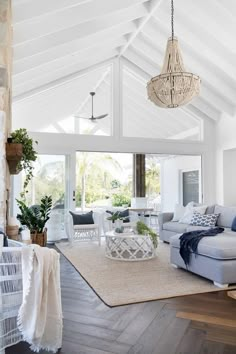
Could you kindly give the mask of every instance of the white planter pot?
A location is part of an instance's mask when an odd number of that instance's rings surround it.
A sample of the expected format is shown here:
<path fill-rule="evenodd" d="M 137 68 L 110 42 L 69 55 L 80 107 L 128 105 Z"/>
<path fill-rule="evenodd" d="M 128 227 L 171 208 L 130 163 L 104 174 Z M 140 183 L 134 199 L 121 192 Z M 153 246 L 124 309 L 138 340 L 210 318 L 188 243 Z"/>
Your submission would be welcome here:
<path fill-rule="evenodd" d="M 115 219 L 115 223 L 114 221 L 115 228 L 120 228 L 123 224 L 123 220 L 118 220 L 120 219 L 116 220 Z"/>

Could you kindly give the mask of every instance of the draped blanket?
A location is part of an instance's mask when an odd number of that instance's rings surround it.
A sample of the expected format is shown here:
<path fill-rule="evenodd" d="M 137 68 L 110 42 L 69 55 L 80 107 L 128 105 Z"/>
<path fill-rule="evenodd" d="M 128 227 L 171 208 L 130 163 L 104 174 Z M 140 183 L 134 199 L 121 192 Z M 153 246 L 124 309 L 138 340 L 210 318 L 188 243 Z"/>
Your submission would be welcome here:
<path fill-rule="evenodd" d="M 198 245 L 202 238 L 207 237 L 211 237 L 223 232 L 224 228 L 219 227 L 215 227 L 207 230 L 196 230 L 184 233 L 179 239 L 180 239 L 180 250 L 179 252 L 181 256 L 185 263 L 186 267 L 190 264 L 190 257 L 191 253 L 193 253 L 197 254 L 198 252 Z"/>
<path fill-rule="evenodd" d="M 27 246 L 22 248 L 22 270 L 23 292 L 23 301 L 18 313 L 18 327 L 22 334 L 24 340 L 31 344 L 31 349 L 37 352 L 41 349 L 55 352 L 61 347 L 62 339 L 62 314 L 61 301 L 60 274 L 59 255 L 55 250 L 44 247 L 44 248 L 37 245 Z"/>

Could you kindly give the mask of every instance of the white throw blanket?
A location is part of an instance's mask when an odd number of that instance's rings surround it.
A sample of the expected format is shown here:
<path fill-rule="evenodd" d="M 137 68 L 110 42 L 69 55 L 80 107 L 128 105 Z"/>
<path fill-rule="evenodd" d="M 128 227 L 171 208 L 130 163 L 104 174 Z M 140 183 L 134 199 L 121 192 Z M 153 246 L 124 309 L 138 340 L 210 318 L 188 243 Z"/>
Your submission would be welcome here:
<path fill-rule="evenodd" d="M 61 300 L 59 255 L 55 250 L 35 245 L 22 248 L 22 267 L 23 289 L 23 301 L 18 314 L 18 326 L 23 335 L 23 339 L 31 345 L 31 349 L 37 352 L 41 349 L 49 350 L 55 352 L 61 347 L 62 341 L 62 313 Z"/>

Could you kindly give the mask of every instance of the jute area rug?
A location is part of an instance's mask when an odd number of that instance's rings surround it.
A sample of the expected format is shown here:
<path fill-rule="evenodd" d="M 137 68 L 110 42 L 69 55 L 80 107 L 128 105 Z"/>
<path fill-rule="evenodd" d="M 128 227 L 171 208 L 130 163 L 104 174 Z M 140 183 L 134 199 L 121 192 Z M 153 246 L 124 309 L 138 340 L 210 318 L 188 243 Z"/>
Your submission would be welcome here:
<path fill-rule="evenodd" d="M 105 257 L 105 249 L 104 245 L 100 247 L 95 243 L 91 243 L 76 242 L 71 246 L 66 242 L 55 245 L 61 252 L 73 265 L 101 299 L 106 304 L 111 307 L 116 306 L 167 298 L 193 294 L 223 290 L 214 286 L 212 282 L 182 269 L 176 269 L 172 267 L 169 261 L 169 257 L 170 249 L 168 244 L 159 244 L 157 251 L 157 258 L 150 260 L 130 262 L 112 260 Z"/>

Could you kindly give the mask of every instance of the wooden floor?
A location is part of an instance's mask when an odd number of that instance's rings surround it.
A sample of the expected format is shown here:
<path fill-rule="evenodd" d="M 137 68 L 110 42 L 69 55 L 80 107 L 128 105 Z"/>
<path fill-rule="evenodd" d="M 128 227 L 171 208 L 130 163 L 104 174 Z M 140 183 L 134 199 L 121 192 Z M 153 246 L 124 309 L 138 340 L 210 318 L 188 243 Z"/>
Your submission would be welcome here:
<path fill-rule="evenodd" d="M 195 295 L 112 308 L 107 307 L 96 295 L 78 273 L 65 258 L 61 255 L 61 268 L 62 296 L 64 319 L 63 342 L 61 354 L 103 354 L 114 353 L 121 354 L 125 353 L 134 354 L 186 354 L 236 354 L 236 300 L 227 297 L 227 291 L 199 295 Z M 6 350 L 6 354 L 27 354 L 32 353 L 24 342 Z M 43 354 L 48 353 L 42 350 Z"/>

